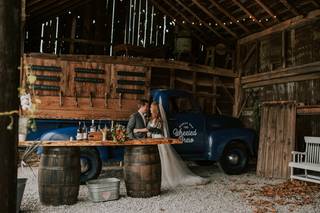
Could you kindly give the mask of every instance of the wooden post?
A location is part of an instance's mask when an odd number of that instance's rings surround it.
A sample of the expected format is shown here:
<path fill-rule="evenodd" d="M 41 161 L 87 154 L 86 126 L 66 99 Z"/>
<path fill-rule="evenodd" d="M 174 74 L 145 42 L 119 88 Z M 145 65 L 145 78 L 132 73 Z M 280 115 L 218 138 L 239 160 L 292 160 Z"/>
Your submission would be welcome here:
<path fill-rule="evenodd" d="M 0 92 L 1 96 L 0 101 L 0 112 L 5 112 L 13 110 L 18 110 L 18 99 L 19 73 L 18 68 L 20 60 L 20 45 L 21 37 L 20 21 L 21 1 L 17 0 L 8 1 L 6 0 L 0 0 L 0 13 L 1 15 L 0 22 Z M 0 200 L 1 212 L 16 212 L 17 166 L 16 152 L 17 150 L 17 126 L 18 120 L 16 115 L 14 116 L 14 121 L 12 130 L 7 130 L 7 127 L 10 122 L 10 118 L 7 116 L 0 116 L 0 157 L 1 155 L 0 166 L 1 170 L 0 175 L 0 189 L 1 193 Z"/>
<path fill-rule="evenodd" d="M 170 89 L 174 89 L 175 87 L 175 71 L 176 70 L 172 69 L 170 71 Z"/>
<path fill-rule="evenodd" d="M 287 39 L 286 32 L 285 29 L 282 33 L 282 52 L 281 50 L 282 58 L 282 68 L 286 68 L 287 64 L 286 61 L 287 63 L 287 51 L 286 53 L 287 47 Z"/>
<path fill-rule="evenodd" d="M 233 112 L 233 116 L 236 117 L 237 117 L 241 106 L 240 107 L 241 99 L 241 84 L 240 77 L 236 77 L 234 80 L 234 86 L 235 92 L 234 99 Z"/>
<path fill-rule="evenodd" d="M 72 54 L 74 53 L 74 43 L 76 31 L 76 16 L 73 16 L 72 21 L 71 30 L 71 34 L 70 38 L 71 36 L 70 46 L 69 53 Z"/>

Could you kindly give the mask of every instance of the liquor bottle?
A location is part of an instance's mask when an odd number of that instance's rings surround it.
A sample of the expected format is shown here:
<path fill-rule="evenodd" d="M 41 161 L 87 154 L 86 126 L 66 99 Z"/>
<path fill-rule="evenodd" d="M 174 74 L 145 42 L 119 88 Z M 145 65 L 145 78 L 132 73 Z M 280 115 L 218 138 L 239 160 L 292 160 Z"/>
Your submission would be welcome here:
<path fill-rule="evenodd" d="M 85 124 L 85 123 L 84 121 L 83 132 L 83 140 L 87 140 L 88 138 L 88 130 Z"/>
<path fill-rule="evenodd" d="M 96 128 L 94 124 L 94 120 L 92 120 L 92 125 L 90 127 L 90 132 L 96 132 Z"/>
<path fill-rule="evenodd" d="M 97 126 L 97 131 L 100 132 L 101 130 L 101 120 L 99 120 L 98 127 Z"/>
<path fill-rule="evenodd" d="M 76 140 L 82 140 L 83 138 L 83 133 L 81 127 L 81 122 L 79 122 L 79 126 L 78 127 L 76 136 Z"/>

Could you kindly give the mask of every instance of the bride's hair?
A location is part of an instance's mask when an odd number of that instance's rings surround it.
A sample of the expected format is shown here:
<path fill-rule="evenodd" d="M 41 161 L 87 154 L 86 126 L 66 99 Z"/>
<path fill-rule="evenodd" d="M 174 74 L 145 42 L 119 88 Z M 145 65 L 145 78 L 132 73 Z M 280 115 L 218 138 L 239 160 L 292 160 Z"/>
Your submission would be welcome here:
<path fill-rule="evenodd" d="M 151 119 L 156 119 L 156 120 L 161 122 L 161 120 L 162 122 L 159 108 L 159 104 L 158 103 L 154 101 L 154 102 L 151 103 L 151 110 L 150 108 L 151 115 Z"/>

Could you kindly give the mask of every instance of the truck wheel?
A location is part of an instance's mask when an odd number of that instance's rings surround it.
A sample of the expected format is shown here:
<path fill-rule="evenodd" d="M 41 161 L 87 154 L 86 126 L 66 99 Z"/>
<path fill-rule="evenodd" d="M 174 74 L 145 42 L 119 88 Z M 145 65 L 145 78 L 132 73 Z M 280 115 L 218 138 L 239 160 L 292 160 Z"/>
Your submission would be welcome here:
<path fill-rule="evenodd" d="M 80 150 L 80 163 L 81 167 L 80 182 L 81 184 L 85 184 L 85 182 L 92 179 L 96 179 L 100 174 L 102 166 L 102 164 L 99 153 L 95 148 L 90 148 L 84 147 L 86 148 L 81 147 Z"/>
<path fill-rule="evenodd" d="M 226 146 L 222 155 L 220 159 L 219 164 L 222 169 L 226 174 L 235 175 L 243 173 L 246 169 L 248 164 L 249 159 L 248 152 L 244 144 L 238 143 L 233 143 L 231 144 Z"/>

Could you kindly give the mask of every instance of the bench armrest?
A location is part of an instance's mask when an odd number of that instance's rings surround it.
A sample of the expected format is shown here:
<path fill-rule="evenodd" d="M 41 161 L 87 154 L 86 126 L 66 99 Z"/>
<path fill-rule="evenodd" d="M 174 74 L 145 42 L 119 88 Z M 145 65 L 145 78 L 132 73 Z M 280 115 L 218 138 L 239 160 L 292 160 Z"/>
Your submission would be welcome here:
<path fill-rule="evenodd" d="M 304 152 L 292 151 L 292 158 L 293 162 L 300 163 L 300 162 L 304 162 L 305 160 L 305 158 L 306 152 Z"/>

